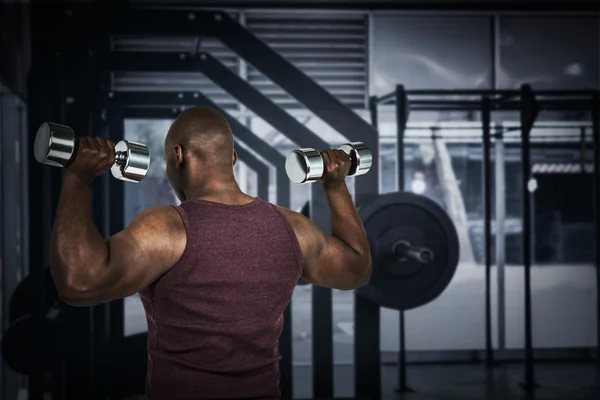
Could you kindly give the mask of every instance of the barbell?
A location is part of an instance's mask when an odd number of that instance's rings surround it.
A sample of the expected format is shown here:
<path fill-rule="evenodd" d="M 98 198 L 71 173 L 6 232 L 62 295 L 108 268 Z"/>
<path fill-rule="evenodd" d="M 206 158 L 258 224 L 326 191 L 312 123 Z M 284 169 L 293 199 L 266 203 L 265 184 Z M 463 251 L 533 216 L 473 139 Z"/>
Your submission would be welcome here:
<path fill-rule="evenodd" d="M 74 159 L 77 142 L 73 129 L 67 126 L 50 122 L 46 122 L 41 125 L 37 131 L 34 143 L 34 156 L 37 162 L 48 165 L 60 167 L 67 167 Z M 139 182 L 144 179 L 148 171 L 150 163 L 150 153 L 148 147 L 143 144 L 126 140 L 122 140 L 115 145 L 115 161 L 111 169 L 112 176 L 122 181 L 135 182 Z"/>

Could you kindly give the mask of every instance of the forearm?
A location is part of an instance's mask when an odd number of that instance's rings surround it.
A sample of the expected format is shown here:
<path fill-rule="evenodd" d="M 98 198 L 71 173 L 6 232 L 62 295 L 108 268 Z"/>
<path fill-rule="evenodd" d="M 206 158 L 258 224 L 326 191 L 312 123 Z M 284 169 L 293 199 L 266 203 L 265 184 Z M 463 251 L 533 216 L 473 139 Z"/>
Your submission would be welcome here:
<path fill-rule="evenodd" d="M 83 182 L 72 174 L 65 172 L 51 236 L 50 247 L 50 267 L 59 292 L 68 296 L 69 293 L 90 291 L 101 277 L 103 268 L 107 264 L 108 254 L 108 247 L 94 225 L 91 210 L 91 188 L 89 183 Z"/>
<path fill-rule="evenodd" d="M 345 182 L 342 182 L 334 185 L 326 185 L 325 189 L 327 200 L 330 206 L 332 235 L 343 242 L 358 255 L 362 258 L 369 256 L 369 243 L 364 228 Z"/>

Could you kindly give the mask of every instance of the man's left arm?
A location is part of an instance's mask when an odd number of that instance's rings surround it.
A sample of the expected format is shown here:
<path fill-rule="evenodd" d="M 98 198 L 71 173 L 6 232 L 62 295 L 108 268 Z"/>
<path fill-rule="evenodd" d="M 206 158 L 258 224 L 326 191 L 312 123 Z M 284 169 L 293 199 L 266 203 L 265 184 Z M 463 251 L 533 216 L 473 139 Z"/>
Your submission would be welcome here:
<path fill-rule="evenodd" d="M 106 240 L 100 235 L 93 223 L 91 208 L 91 179 L 112 165 L 109 155 L 108 159 L 97 145 L 87 143 L 94 151 L 78 149 L 82 154 L 76 155 L 81 161 L 65 171 L 50 243 L 50 265 L 53 278 L 62 300 L 73 306 L 88 306 L 126 297 L 140 291 L 169 270 L 182 255 L 186 244 L 186 232 L 178 212 L 172 206 L 157 206 L 144 211 L 135 217 L 125 229 Z M 93 166 L 93 160 L 100 160 Z"/>

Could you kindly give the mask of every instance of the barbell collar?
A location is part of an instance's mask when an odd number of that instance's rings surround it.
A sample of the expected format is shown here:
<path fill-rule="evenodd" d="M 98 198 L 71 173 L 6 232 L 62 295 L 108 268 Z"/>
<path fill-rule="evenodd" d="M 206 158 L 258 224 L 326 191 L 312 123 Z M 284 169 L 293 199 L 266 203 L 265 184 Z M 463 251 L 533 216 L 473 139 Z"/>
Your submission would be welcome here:
<path fill-rule="evenodd" d="M 317 180 L 322 177 L 324 170 L 324 164 L 321 154 L 317 150 L 310 148 L 305 148 L 291 151 L 286 158 L 285 167 L 288 178 L 294 183 L 298 184 Z"/>
<path fill-rule="evenodd" d="M 393 245 L 392 252 L 397 259 L 401 262 L 406 260 L 411 259 L 418 262 L 422 264 L 426 264 L 432 262 L 434 258 L 434 254 L 432 250 L 424 247 L 414 246 L 409 241 L 400 240 Z"/>

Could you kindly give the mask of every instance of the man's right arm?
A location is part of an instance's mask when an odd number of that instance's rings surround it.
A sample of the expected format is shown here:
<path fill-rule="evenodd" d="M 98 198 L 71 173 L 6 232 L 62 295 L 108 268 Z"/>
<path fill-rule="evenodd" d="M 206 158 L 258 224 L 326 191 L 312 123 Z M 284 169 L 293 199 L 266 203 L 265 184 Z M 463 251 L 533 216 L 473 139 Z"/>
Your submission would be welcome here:
<path fill-rule="evenodd" d="M 306 281 L 317 286 L 323 286 L 343 290 L 349 290 L 365 285 L 370 279 L 372 268 L 369 242 L 364 228 L 344 180 L 350 162 L 336 151 L 329 150 L 323 156 L 326 166 L 326 172 L 331 178 L 323 182 L 331 213 L 331 221 L 332 235 L 325 235 L 312 221 L 301 214 L 286 210 L 286 214 L 295 232 L 302 251 L 304 265 L 302 278 Z"/>

